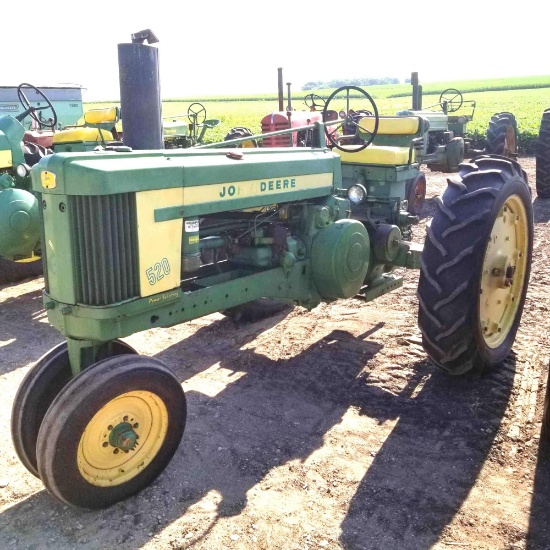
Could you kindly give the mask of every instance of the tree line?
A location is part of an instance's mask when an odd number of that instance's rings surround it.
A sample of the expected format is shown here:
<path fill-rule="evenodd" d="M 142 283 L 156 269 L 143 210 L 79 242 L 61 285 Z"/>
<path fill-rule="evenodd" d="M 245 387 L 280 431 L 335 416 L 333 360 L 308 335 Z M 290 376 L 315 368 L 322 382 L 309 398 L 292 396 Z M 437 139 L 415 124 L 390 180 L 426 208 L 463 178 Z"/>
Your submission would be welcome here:
<path fill-rule="evenodd" d="M 336 79 L 329 81 L 311 81 L 302 86 L 301 90 L 305 91 L 318 89 L 337 88 L 344 86 L 368 86 L 375 85 L 396 84 L 400 84 L 400 79 L 395 77 L 383 77 L 379 78 L 367 78 L 345 79 Z"/>

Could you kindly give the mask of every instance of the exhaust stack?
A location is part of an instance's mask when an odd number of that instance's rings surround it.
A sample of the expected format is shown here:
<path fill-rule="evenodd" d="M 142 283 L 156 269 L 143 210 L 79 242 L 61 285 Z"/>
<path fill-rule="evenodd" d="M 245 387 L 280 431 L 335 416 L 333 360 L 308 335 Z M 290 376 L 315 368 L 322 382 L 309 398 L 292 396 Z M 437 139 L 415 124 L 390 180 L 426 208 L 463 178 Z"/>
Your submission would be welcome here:
<path fill-rule="evenodd" d="M 157 37 L 148 29 L 131 35 L 132 43 L 118 45 L 119 75 L 120 84 L 121 114 L 123 126 L 123 144 L 136 150 L 163 149 L 163 140 L 158 53 L 158 49 L 144 44 L 144 40 L 149 44 L 158 42 Z"/>

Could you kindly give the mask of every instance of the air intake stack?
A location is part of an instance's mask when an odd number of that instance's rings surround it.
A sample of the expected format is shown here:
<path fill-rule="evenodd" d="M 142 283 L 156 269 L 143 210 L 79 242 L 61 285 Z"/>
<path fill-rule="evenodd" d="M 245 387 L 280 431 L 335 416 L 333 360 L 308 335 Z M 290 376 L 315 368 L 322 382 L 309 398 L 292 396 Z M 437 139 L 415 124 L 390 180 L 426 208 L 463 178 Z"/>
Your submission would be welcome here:
<path fill-rule="evenodd" d="M 150 29 L 132 34 L 132 43 L 118 44 L 118 50 L 121 108 L 124 145 L 128 146 L 135 150 L 163 149 L 163 141 L 158 54 L 158 49 L 144 44 L 145 40 L 149 45 L 159 41 Z"/>

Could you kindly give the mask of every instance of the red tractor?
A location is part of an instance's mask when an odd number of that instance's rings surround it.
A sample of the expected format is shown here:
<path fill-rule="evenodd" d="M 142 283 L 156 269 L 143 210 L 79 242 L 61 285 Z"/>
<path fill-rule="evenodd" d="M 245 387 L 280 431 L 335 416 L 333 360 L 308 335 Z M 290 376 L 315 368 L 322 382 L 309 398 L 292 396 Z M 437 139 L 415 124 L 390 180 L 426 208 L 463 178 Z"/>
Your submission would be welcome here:
<path fill-rule="evenodd" d="M 261 132 L 267 136 L 261 140 L 261 147 L 311 147 L 313 142 L 313 133 L 312 129 L 283 134 L 267 135 L 293 128 L 299 128 L 309 126 L 316 122 L 323 122 L 324 99 L 315 94 L 309 94 L 305 96 L 304 101 L 308 110 L 298 111 L 292 108 L 292 102 L 290 89 L 291 83 L 287 83 L 288 91 L 286 110 L 283 104 L 282 69 L 279 67 L 279 88 L 278 93 L 279 109 L 264 116 L 261 121 Z M 241 139 L 253 135 L 250 129 L 243 127 L 235 127 L 225 136 L 225 140 Z M 325 121 L 337 120 L 339 114 L 335 111 L 331 111 L 325 114 Z M 250 140 L 238 144 L 237 146 L 247 148 L 258 146 L 256 141 Z"/>

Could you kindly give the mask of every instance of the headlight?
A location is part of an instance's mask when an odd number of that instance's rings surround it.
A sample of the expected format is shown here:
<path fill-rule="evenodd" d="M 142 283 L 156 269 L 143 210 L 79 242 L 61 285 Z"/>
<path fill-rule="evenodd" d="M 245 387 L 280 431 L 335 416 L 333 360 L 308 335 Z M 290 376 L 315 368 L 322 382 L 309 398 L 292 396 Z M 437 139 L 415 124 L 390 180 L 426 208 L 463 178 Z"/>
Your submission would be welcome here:
<path fill-rule="evenodd" d="M 30 168 L 28 165 L 24 164 L 20 164 L 16 166 L 16 173 L 19 178 L 23 178 L 27 177 L 30 172 Z"/>
<path fill-rule="evenodd" d="M 355 184 L 350 187 L 347 194 L 350 201 L 355 204 L 361 204 L 366 201 L 367 193 L 366 188 L 360 184 Z"/>

